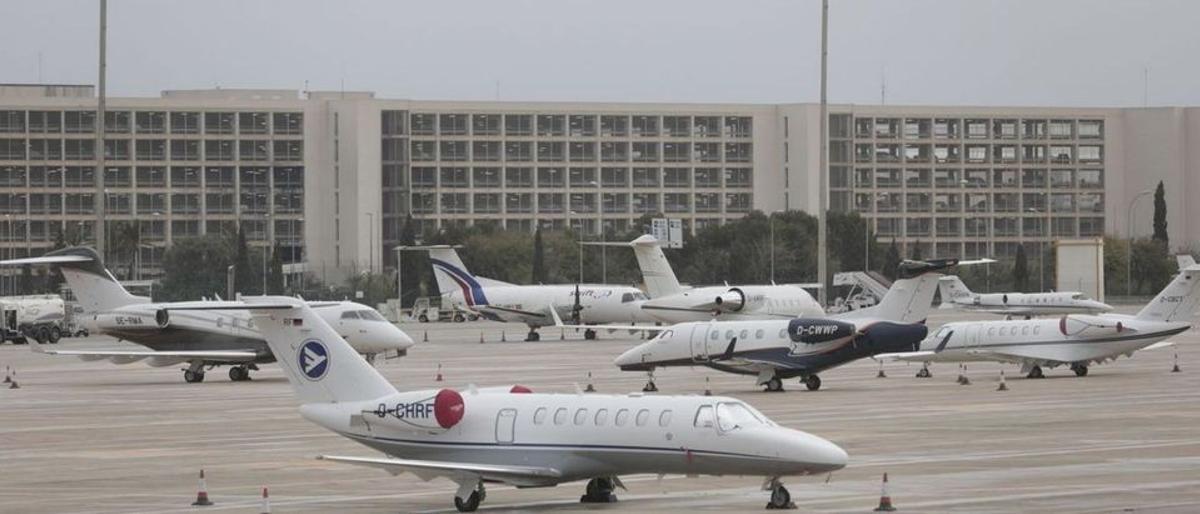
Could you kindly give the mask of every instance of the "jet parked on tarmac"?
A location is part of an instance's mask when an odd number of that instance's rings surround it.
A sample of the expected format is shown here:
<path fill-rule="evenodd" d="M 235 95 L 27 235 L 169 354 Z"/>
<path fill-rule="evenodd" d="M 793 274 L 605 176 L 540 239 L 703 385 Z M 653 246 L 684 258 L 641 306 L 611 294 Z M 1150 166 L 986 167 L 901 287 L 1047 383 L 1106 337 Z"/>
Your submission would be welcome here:
<path fill-rule="evenodd" d="M 828 473 L 846 466 L 847 453 L 833 443 L 801 431 L 779 426 L 749 405 L 732 397 L 666 396 L 584 394 L 536 394 L 521 386 L 456 391 L 449 389 L 400 392 L 357 355 L 308 305 L 288 297 L 255 297 L 245 301 L 295 391 L 303 418 L 389 456 L 385 457 L 320 456 L 326 460 L 382 469 L 394 475 L 408 471 L 423 479 L 448 478 L 458 485 L 453 501 L 460 512 L 474 511 L 486 498 L 485 482 L 499 482 L 521 487 L 545 487 L 588 479 L 582 502 L 612 502 L 614 487 L 623 487 L 617 476 L 636 473 L 765 476 L 773 507 L 789 507 L 791 498 L 780 477 Z"/>
<path fill-rule="evenodd" d="M 766 391 L 781 391 L 783 379 L 799 377 L 810 391 L 821 387 L 820 372 L 872 355 L 913 349 L 928 334 L 924 321 L 930 311 L 941 270 L 957 264 L 955 260 L 932 261 L 904 261 L 899 267 L 901 279 L 895 281 L 878 305 L 844 313 L 821 317 L 802 317 L 790 320 L 718 321 L 680 323 L 666 328 L 653 339 L 627 351 L 616 359 L 615 364 L 625 371 L 652 371 L 657 367 L 704 366 L 725 372 L 757 376 L 757 384 L 766 386 Z M 656 389 L 652 382 L 647 384 L 647 390 Z"/>
<path fill-rule="evenodd" d="M 632 323 L 654 320 L 644 314 L 639 307 L 646 299 L 645 293 L 635 287 L 597 284 L 531 285 L 518 285 L 471 275 L 453 247 L 446 246 L 429 247 L 430 259 L 440 292 L 453 304 L 478 313 L 492 320 L 525 323 L 530 329 L 525 341 L 536 341 L 540 339 L 537 329 L 543 326 L 554 325 L 551 306 L 559 316 L 571 319 L 575 325 L 597 325 L 611 323 Z M 589 326 L 584 331 L 585 339 L 596 339 L 596 330 Z"/>
<path fill-rule="evenodd" d="M 1082 292 L 1020 293 L 993 293 L 983 294 L 971 292 L 958 276 L 947 276 L 942 278 L 939 287 L 942 300 L 941 308 L 948 309 L 953 308 L 1013 316 L 1023 316 L 1027 318 L 1042 315 L 1077 314 L 1097 314 L 1111 311 L 1112 307 L 1104 303 L 1086 297 Z"/>
<path fill-rule="evenodd" d="M 183 369 L 185 382 L 202 382 L 206 371 L 222 365 L 230 365 L 229 376 L 232 381 L 250 380 L 250 370 L 256 370 L 258 364 L 276 361 L 248 314 L 240 310 L 193 312 L 172 316 L 166 309 L 179 306 L 205 306 L 214 302 L 181 302 L 151 303 L 149 298 L 130 294 L 103 265 L 98 254 L 90 248 L 72 247 L 48 253 L 41 257 L 0 261 L 0 265 L 50 264 L 58 267 L 88 317 L 87 323 L 97 332 L 144 346 L 150 350 L 50 350 L 39 344 L 32 348 L 39 353 L 76 356 L 86 361 L 107 359 L 116 364 L 125 364 L 145 360 L 150 366 L 163 367 L 187 363 L 188 367 Z M 415 342 L 371 307 L 351 302 L 310 302 L 313 308 L 348 340 L 356 350 L 372 360 L 378 355 L 402 357 Z"/>
<path fill-rule="evenodd" d="M 680 284 L 657 239 L 650 235 L 644 235 L 628 243 L 598 243 L 608 245 L 632 246 L 650 298 L 639 306 L 658 321 L 677 323 L 688 321 L 786 319 L 823 316 L 826 312 L 803 287 L 819 287 L 819 284 L 758 285 L 685 287 Z"/>
<path fill-rule="evenodd" d="M 931 377 L 927 364 L 933 362 L 955 362 L 988 361 L 1020 364 L 1028 378 L 1043 378 L 1043 367 L 1069 366 L 1078 376 L 1088 375 L 1088 365 L 1103 363 L 1123 355 L 1131 357 L 1135 351 L 1159 348 L 1172 345 L 1164 340 L 1188 329 L 1200 299 L 1200 265 L 1192 265 L 1184 270 L 1146 306 L 1135 315 L 1104 314 L 1100 315 L 1067 315 L 1058 319 L 958 322 L 946 324 L 920 344 L 918 351 L 877 356 L 882 359 L 891 359 L 926 363 L 917 377 Z"/>

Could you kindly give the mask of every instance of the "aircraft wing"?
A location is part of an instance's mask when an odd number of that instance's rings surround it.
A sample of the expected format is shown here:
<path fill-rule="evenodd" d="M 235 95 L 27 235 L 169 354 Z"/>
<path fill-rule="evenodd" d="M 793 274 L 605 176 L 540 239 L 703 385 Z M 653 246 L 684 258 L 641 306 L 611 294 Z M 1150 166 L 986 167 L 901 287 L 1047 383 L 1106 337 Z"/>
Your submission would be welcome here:
<path fill-rule="evenodd" d="M 223 350 L 219 351 L 164 351 L 142 350 L 125 351 L 119 350 L 47 350 L 44 345 L 31 340 L 31 348 L 34 352 L 50 355 L 76 356 L 83 360 L 88 361 L 106 359 L 118 364 L 130 363 L 145 359 L 152 359 L 151 364 L 161 363 L 167 365 L 180 362 L 198 360 L 210 362 L 226 362 L 233 363 L 252 362 L 259 358 L 258 354 L 252 350 L 236 351 Z"/>
<path fill-rule="evenodd" d="M 544 312 L 537 312 L 507 307 L 504 307 L 492 305 L 475 305 L 472 308 L 478 311 L 483 312 L 491 311 L 503 314 L 515 314 L 521 316 L 540 318 L 546 318 L 547 314 Z"/>
<path fill-rule="evenodd" d="M 558 469 L 547 467 L 480 464 L 423 460 L 335 456 L 321 455 L 317 459 L 376 468 L 386 471 L 394 476 L 408 471 L 427 481 L 436 477 L 445 477 L 458 482 L 467 477 L 477 477 L 483 480 L 504 482 L 509 484 L 534 486 L 555 484 L 562 475 Z"/>
<path fill-rule="evenodd" d="M 549 308 L 554 324 L 553 326 L 557 328 L 578 329 L 598 329 L 602 328 L 611 331 L 619 330 L 640 331 L 648 330 L 655 331 L 663 331 L 667 327 L 651 325 L 618 325 L 612 324 L 594 325 L 578 324 L 580 325 L 570 324 L 565 324 L 555 309 Z"/>
<path fill-rule="evenodd" d="M 1161 341 L 1163 342 L 1158 342 L 1141 349 L 1138 351 L 1156 350 L 1164 348 L 1176 346 L 1176 343 L 1168 341 Z"/>

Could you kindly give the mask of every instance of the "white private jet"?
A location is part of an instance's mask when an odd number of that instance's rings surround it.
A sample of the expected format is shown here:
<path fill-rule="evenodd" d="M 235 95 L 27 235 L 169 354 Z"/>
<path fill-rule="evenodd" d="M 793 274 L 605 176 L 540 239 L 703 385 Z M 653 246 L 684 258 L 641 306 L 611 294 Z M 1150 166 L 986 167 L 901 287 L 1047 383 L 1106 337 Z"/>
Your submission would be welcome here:
<path fill-rule="evenodd" d="M 1017 293 L 990 293 L 986 294 L 972 293 L 958 276 L 947 276 L 942 278 L 939 287 L 942 300 L 941 308 L 983 312 L 1011 316 L 1023 316 L 1027 318 L 1043 315 L 1078 314 L 1097 314 L 1111 311 L 1112 307 L 1102 302 L 1094 300 L 1079 292 Z"/>
<path fill-rule="evenodd" d="M 690 321 L 784 319 L 809 316 L 818 318 L 826 313 L 804 287 L 819 287 L 819 284 L 760 285 L 685 287 L 680 284 L 657 239 L 650 235 L 644 235 L 628 243 L 597 243 L 608 245 L 629 246 L 633 248 L 650 299 L 641 303 L 640 307 L 659 321 L 677 323 Z"/>
<path fill-rule="evenodd" d="M 240 310 L 193 312 L 172 316 L 166 309 L 179 306 L 203 306 L 213 302 L 181 302 L 151 303 L 150 298 L 129 294 L 103 265 L 98 254 L 90 248 L 72 247 L 48 253 L 41 257 L 0 261 L 0 265 L 50 264 L 58 267 L 87 315 L 87 322 L 96 332 L 144 346 L 150 350 L 50 350 L 39 344 L 32 347 L 39 353 L 76 356 L 86 361 L 107 359 L 116 364 L 126 364 L 143 360 L 151 366 L 162 367 L 185 363 L 184 380 L 191 383 L 204 381 L 206 370 L 228 364 L 230 379 L 234 381 L 250 380 L 250 370 L 256 370 L 258 364 L 276 361 L 248 314 Z M 372 360 L 378 355 L 402 357 L 414 343 L 410 337 L 370 307 L 352 302 L 310 302 L 313 308 L 360 352 Z"/>
<path fill-rule="evenodd" d="M 703 366 L 726 372 L 757 376 L 757 384 L 766 386 L 766 391 L 783 391 L 782 380 L 799 376 L 809 390 L 818 390 L 822 384 L 818 373 L 856 360 L 878 354 L 912 350 L 927 336 L 927 328 L 924 322 L 930 311 L 941 270 L 957 264 L 955 260 L 903 261 L 899 267 L 901 278 L 894 282 L 878 305 L 844 313 L 821 317 L 805 317 L 788 320 L 720 321 L 682 323 L 668 327 L 655 338 L 623 353 L 614 362 L 624 371 L 652 371 L 658 367 Z M 647 390 L 657 389 L 652 383 L 647 383 Z"/>
<path fill-rule="evenodd" d="M 479 389 L 472 386 L 461 392 L 449 389 L 399 392 L 351 349 L 334 330 L 301 301 L 282 297 L 258 297 L 245 300 L 299 399 L 301 416 L 316 424 L 387 455 L 383 457 L 320 456 L 326 460 L 382 469 L 394 475 L 409 472 L 425 480 L 444 476 L 458 484 L 453 503 L 460 512 L 474 511 L 486 499 L 485 483 L 496 482 L 522 487 L 545 487 L 588 479 L 582 502 L 613 502 L 613 487 L 623 487 L 617 476 L 637 473 L 764 476 L 771 493 L 770 507 L 788 507 L 791 496 L 779 480 L 783 476 L 823 474 L 845 467 L 847 452 L 829 441 L 797 430 L 778 426 L 745 402 L 728 397 L 585 394 L 577 389 L 576 394 L 536 394 L 521 386 Z"/>
<path fill-rule="evenodd" d="M 1069 366 L 1078 376 L 1087 376 L 1089 364 L 1114 360 L 1121 355 L 1130 356 L 1136 351 L 1171 346 L 1165 339 L 1187 330 L 1200 299 L 1200 266 L 1192 265 L 1184 270 L 1146 306 L 1135 315 L 1104 314 L 1100 315 L 1067 315 L 1058 319 L 958 322 L 945 324 L 933 335 L 921 343 L 918 351 L 881 355 L 876 358 L 926 363 L 917 377 L 931 377 L 927 365 L 932 362 L 990 361 L 1021 364 L 1023 373 L 1030 378 L 1043 378 L 1043 367 Z"/>
<path fill-rule="evenodd" d="M 538 328 L 554 324 L 549 305 L 561 316 L 572 319 L 576 325 L 598 325 L 612 323 L 635 323 L 641 321 L 655 321 L 643 313 L 639 307 L 646 298 L 645 294 L 635 287 L 597 284 L 533 285 L 518 285 L 476 276 L 469 272 L 452 246 L 430 246 L 429 250 L 431 263 L 440 293 L 451 303 L 496 321 L 525 323 L 530 329 L 525 341 L 539 341 Z M 587 327 L 584 333 L 585 339 L 595 339 L 597 333 L 593 327 Z"/>

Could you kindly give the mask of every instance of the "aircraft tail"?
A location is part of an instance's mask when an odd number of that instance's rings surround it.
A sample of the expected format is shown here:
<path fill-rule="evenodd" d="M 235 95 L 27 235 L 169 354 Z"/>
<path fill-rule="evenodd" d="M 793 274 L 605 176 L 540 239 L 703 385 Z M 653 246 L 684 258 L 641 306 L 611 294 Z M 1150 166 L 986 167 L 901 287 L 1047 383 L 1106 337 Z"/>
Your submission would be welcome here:
<path fill-rule="evenodd" d="M 248 297 L 243 300 L 301 403 L 336 403 L 371 400 L 395 393 L 396 389 L 368 363 L 318 315 L 304 301 L 289 297 Z"/>
<path fill-rule="evenodd" d="M 1196 263 L 1195 259 L 1189 254 L 1181 254 L 1176 256 L 1178 267 L 1180 271 L 1182 271 L 1191 266 L 1195 265 Z"/>
<path fill-rule="evenodd" d="M 972 293 L 959 277 L 951 275 L 952 276 L 944 276 L 939 279 L 938 288 L 942 303 L 948 304 L 955 300 L 960 298 L 969 297 Z"/>
<path fill-rule="evenodd" d="M 488 304 L 484 290 L 484 283 L 468 271 L 453 247 L 430 247 L 430 260 L 440 293 L 444 296 L 456 291 L 461 292 L 465 301 L 469 307 Z"/>
<path fill-rule="evenodd" d="M 105 267 L 99 254 L 90 247 L 69 247 L 47 253 L 40 257 L 2 261 L 1 265 L 17 265 L 46 264 L 58 267 L 79 303 L 86 312 L 91 312 L 108 310 L 128 305 L 150 303 L 150 298 L 134 295 L 128 292 Z"/>
<path fill-rule="evenodd" d="M 634 240 L 630 244 L 634 250 L 637 261 L 645 283 L 647 292 L 650 298 L 657 298 L 679 293 L 683 290 L 674 273 L 657 239 L 650 235 L 643 235 Z"/>
<path fill-rule="evenodd" d="M 867 318 L 903 323 L 917 323 L 926 319 L 932 311 L 932 302 L 939 285 L 939 279 L 945 276 L 938 271 L 957 264 L 957 260 L 946 260 L 916 261 L 905 261 L 901 263 L 900 270 L 901 278 L 893 282 L 887 292 L 877 305 L 849 312 L 836 318 L 846 319 Z"/>
<path fill-rule="evenodd" d="M 1197 308 L 1200 304 L 1200 287 L 1197 283 L 1200 279 L 1200 265 L 1193 264 L 1180 272 L 1159 294 L 1136 315 L 1137 319 L 1151 320 L 1169 322 L 1191 322 Z"/>

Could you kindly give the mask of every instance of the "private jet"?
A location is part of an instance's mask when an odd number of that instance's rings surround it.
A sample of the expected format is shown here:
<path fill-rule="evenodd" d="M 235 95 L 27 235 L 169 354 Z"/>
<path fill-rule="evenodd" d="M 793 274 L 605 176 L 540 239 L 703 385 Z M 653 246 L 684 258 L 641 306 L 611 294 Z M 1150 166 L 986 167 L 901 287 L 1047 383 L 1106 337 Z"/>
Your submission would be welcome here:
<path fill-rule="evenodd" d="M 631 323 L 654 320 L 643 313 L 640 308 L 647 296 L 636 287 L 595 284 L 537 285 L 518 285 L 476 276 L 469 272 L 452 246 L 430 246 L 429 250 L 431 263 L 439 290 L 450 303 L 495 321 L 525 323 L 530 328 L 525 341 L 539 341 L 538 328 L 554 324 L 551 312 L 570 319 L 577 325 L 590 325 L 584 328 L 584 339 L 593 340 L 597 335 L 594 325 L 613 323 Z"/>
<path fill-rule="evenodd" d="M 1123 355 L 1130 357 L 1137 351 L 1162 348 L 1173 345 L 1165 340 L 1188 329 L 1200 299 L 1200 265 L 1194 264 L 1185 269 L 1136 315 L 1105 314 L 1099 315 L 1065 315 L 1058 319 L 958 322 L 945 324 L 934 334 L 922 342 L 916 351 L 882 355 L 876 358 L 925 363 L 917 377 L 929 377 L 928 364 L 932 362 L 958 362 L 987 361 L 1021 364 L 1023 373 L 1029 378 L 1044 378 L 1043 367 L 1068 366 L 1078 376 L 1087 376 L 1090 364 L 1103 363 Z"/>
<path fill-rule="evenodd" d="M 942 270 L 957 264 L 956 260 L 904 261 L 899 265 L 900 279 L 895 281 L 878 305 L 844 313 L 821 317 L 801 317 L 789 320 L 727 321 L 687 322 L 668 327 L 651 340 L 627 351 L 614 361 L 621 370 L 651 372 L 658 367 L 703 366 L 725 372 L 757 376 L 757 383 L 772 392 L 783 391 L 783 379 L 799 377 L 809 390 L 818 390 L 821 386 L 820 372 L 863 358 L 878 354 L 912 350 L 927 336 L 926 321 Z M 652 378 L 646 390 L 656 390 Z"/>
<path fill-rule="evenodd" d="M 71 247 L 48 253 L 41 257 L 0 261 L 0 265 L 49 264 L 58 267 L 84 311 L 92 331 L 144 346 L 150 350 L 52 350 L 35 343 L 33 350 L 43 354 L 75 356 L 86 361 L 107 359 L 117 365 L 143 361 L 155 368 L 188 363 L 183 372 L 185 381 L 191 383 L 203 382 L 207 370 L 220 366 L 230 366 L 229 376 L 232 381 L 246 381 L 259 364 L 274 362 L 275 358 L 248 314 L 241 310 L 188 312 L 172 316 L 167 309 L 171 307 L 209 305 L 212 301 L 152 303 L 149 298 L 130 294 L 103 265 L 98 254 L 89 247 Z M 340 300 L 335 302 L 310 302 L 313 309 L 351 343 L 357 351 L 373 361 L 377 355 L 395 357 L 404 356 L 415 341 L 369 306 Z"/>
<path fill-rule="evenodd" d="M 286 297 L 257 297 L 244 299 L 301 403 L 300 413 L 307 420 L 382 453 L 383 457 L 319 456 L 324 460 L 381 469 L 394 475 L 409 472 L 422 479 L 446 478 L 458 485 L 453 504 L 461 512 L 475 511 L 486 498 L 485 483 L 505 483 L 519 488 L 552 486 L 587 479 L 583 503 L 615 501 L 614 488 L 623 486 L 618 476 L 644 473 L 659 474 L 765 476 L 764 490 L 771 490 L 768 508 L 785 508 L 793 505 L 781 477 L 830 473 L 846 466 L 847 452 L 827 440 L 776 424 L 745 402 L 729 397 L 586 394 L 576 387 L 576 394 L 537 394 L 520 385 L 492 388 L 440 389 L 400 392 L 362 359 L 308 304 Z"/>
<path fill-rule="evenodd" d="M 1079 292 L 1017 293 L 992 293 L 986 294 L 972 293 L 958 276 L 947 276 L 942 278 L 939 287 L 942 300 L 941 308 L 983 312 L 1010 316 L 1023 316 L 1027 318 L 1043 315 L 1078 314 L 1097 314 L 1111 311 L 1112 307 L 1102 302 L 1094 300 Z"/>

